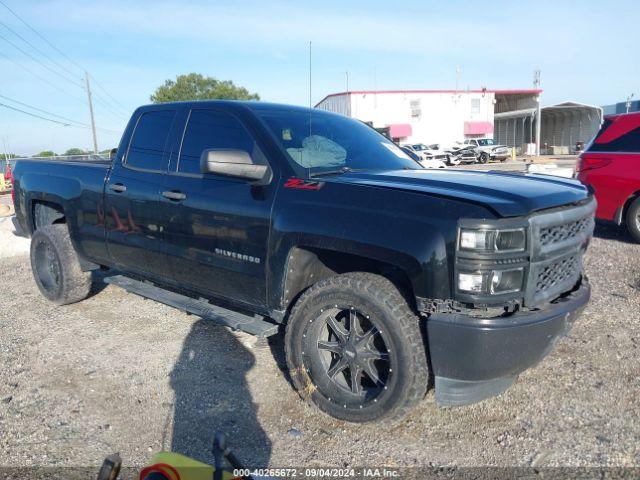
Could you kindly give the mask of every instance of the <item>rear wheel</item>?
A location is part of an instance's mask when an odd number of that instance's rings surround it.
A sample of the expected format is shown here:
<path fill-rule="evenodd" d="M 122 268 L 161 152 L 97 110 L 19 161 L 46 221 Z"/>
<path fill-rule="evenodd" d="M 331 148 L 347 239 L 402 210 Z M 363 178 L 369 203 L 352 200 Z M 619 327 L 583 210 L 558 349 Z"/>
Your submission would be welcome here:
<path fill-rule="evenodd" d="M 418 319 L 413 313 L 396 287 L 385 278 L 370 273 L 351 273 L 328 278 L 313 286 L 302 295 L 292 310 L 287 328 L 285 343 L 288 364 L 294 385 L 302 397 L 334 417 L 351 422 L 364 422 L 401 417 L 425 395 L 429 378 L 426 353 Z"/>
<path fill-rule="evenodd" d="M 45 226 L 36 230 L 32 237 L 30 255 L 32 269 L 35 281 L 42 294 L 51 301 L 59 305 L 74 303 L 84 299 L 88 296 L 91 286 L 91 272 L 83 272 L 77 255 L 70 241 L 67 224 L 55 224 Z"/>
<path fill-rule="evenodd" d="M 626 218 L 626 224 L 629 231 L 631 235 L 635 241 L 640 243 L 640 197 L 635 199 L 629 207 L 627 211 Z"/>

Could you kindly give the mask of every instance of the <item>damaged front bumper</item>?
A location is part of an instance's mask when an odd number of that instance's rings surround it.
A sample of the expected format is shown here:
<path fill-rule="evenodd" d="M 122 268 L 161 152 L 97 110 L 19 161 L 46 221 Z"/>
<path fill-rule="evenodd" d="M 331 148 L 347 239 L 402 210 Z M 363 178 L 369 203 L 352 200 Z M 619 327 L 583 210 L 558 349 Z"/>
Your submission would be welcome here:
<path fill-rule="evenodd" d="M 445 406 L 454 406 L 471 404 L 499 394 L 515 382 L 519 373 L 536 364 L 550 352 L 556 342 L 568 332 L 590 298 L 590 286 L 584 275 L 577 289 L 549 304 L 546 308 L 529 312 L 520 312 L 507 316 L 484 318 L 454 313 L 434 313 L 426 321 L 429 354 L 435 377 L 435 392 L 437 404 Z"/>

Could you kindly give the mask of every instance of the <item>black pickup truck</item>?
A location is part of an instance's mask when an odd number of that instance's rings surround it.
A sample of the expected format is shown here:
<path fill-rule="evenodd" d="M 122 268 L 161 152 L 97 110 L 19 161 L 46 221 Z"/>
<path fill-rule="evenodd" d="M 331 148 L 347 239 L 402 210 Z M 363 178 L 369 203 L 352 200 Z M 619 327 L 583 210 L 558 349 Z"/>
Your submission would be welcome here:
<path fill-rule="evenodd" d="M 60 305 L 80 301 L 89 294 L 93 269 L 109 269 L 106 281 L 136 293 L 256 335 L 269 336 L 286 329 L 284 344 L 291 379 L 301 396 L 337 418 L 358 422 L 400 417 L 425 396 L 428 386 L 434 385 L 436 401 L 442 405 L 464 405 L 496 395 L 511 385 L 522 371 L 540 361 L 568 330 L 591 296 L 582 261 L 593 232 L 595 200 L 588 190 L 576 181 L 554 177 L 493 172 L 424 169 L 383 136 L 358 121 L 318 110 L 253 102 L 210 101 L 143 106 L 134 112 L 112 162 L 18 161 L 15 168 L 16 224 L 32 238 L 31 259 L 35 280 L 43 295 Z"/>

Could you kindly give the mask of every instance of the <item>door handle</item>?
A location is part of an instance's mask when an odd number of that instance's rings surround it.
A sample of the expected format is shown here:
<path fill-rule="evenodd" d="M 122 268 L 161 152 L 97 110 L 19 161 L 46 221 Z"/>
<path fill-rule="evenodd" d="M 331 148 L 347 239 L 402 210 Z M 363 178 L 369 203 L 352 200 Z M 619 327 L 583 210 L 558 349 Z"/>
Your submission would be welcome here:
<path fill-rule="evenodd" d="M 124 184 L 120 183 L 118 183 L 110 185 L 109 189 L 117 193 L 122 193 L 126 191 L 126 187 Z"/>
<path fill-rule="evenodd" d="M 182 193 L 183 192 L 171 191 L 164 191 L 163 193 L 162 191 L 162 196 L 170 200 L 175 201 L 181 201 L 186 199 L 186 194 Z"/>

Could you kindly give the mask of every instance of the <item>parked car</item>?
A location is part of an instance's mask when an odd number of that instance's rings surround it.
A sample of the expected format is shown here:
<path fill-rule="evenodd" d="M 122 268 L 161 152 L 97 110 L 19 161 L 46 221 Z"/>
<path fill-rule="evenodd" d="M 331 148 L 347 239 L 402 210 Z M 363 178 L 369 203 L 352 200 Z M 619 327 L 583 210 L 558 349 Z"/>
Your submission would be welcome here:
<path fill-rule="evenodd" d="M 446 168 L 446 165 L 442 161 L 430 159 L 426 160 L 421 156 L 416 153 L 416 152 L 405 146 L 400 146 L 399 148 L 412 159 L 419 163 L 422 167 L 427 168 Z"/>
<path fill-rule="evenodd" d="M 461 162 L 460 156 L 455 153 L 454 149 L 445 146 L 441 144 L 429 144 L 428 147 L 428 152 L 432 154 L 436 158 L 444 162 L 448 165 L 452 166 L 460 164 Z"/>
<path fill-rule="evenodd" d="M 577 178 L 583 183 L 590 186 L 594 189 L 598 205 L 596 212 L 597 218 L 614 222 L 619 225 L 625 224 L 634 239 L 640 243 L 640 111 L 634 113 L 615 115 L 605 117 L 599 132 L 581 155 L 577 167 Z"/>
<path fill-rule="evenodd" d="M 412 151 L 426 161 L 435 160 L 446 163 L 448 162 L 448 155 L 446 152 L 432 149 L 426 145 L 422 143 L 415 144 L 407 144 L 402 146 Z"/>
<path fill-rule="evenodd" d="M 439 405 L 465 405 L 499 394 L 514 383 L 520 373 L 540 361 L 572 326 L 591 295 L 581 262 L 592 234 L 595 201 L 587 188 L 575 180 L 500 172 L 423 169 L 387 139 L 359 121 L 319 110 L 257 102 L 201 101 L 147 105 L 134 111 L 113 160 L 78 162 L 18 160 L 14 170 L 17 228 L 31 236 L 31 267 L 39 291 L 59 306 L 84 300 L 91 291 L 91 270 L 107 270 L 105 282 L 238 330 L 269 337 L 285 329 L 284 344 L 289 375 L 300 396 L 336 418 L 359 422 L 402 417 L 425 396 L 428 385 L 435 385 L 435 398 Z"/>
<path fill-rule="evenodd" d="M 460 143 L 458 143 L 451 147 L 450 153 L 450 157 L 454 163 L 452 164 L 469 163 L 475 163 L 478 161 L 479 157 L 474 147 Z"/>
<path fill-rule="evenodd" d="M 474 148 L 481 164 L 493 160 L 498 160 L 502 162 L 506 161 L 509 158 L 510 154 L 508 146 L 496 144 L 493 139 L 465 139 L 462 145 L 465 145 Z"/>

